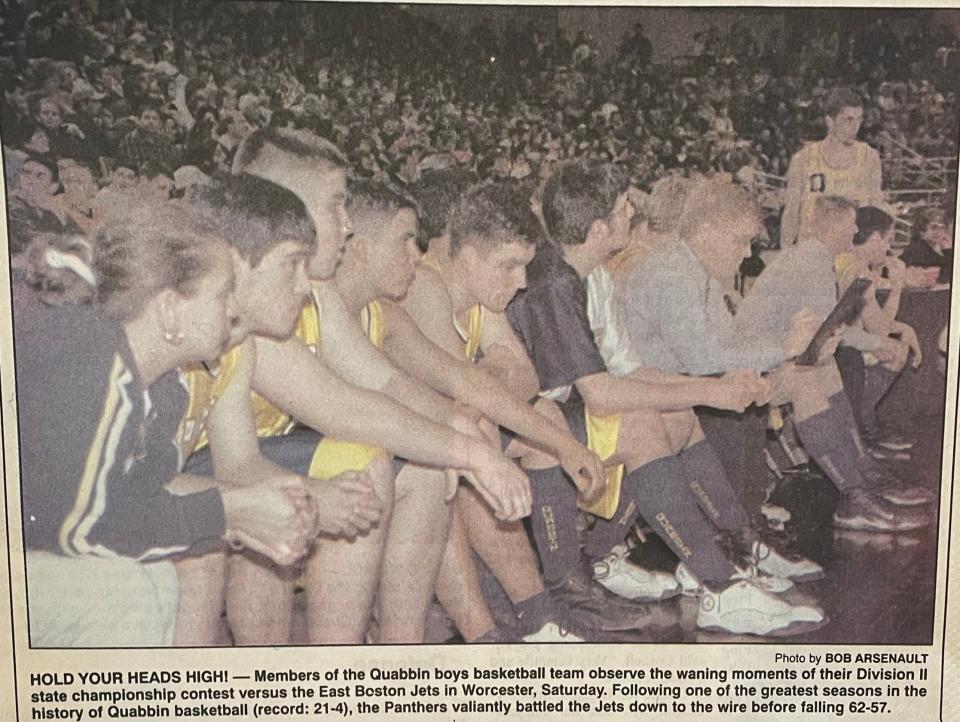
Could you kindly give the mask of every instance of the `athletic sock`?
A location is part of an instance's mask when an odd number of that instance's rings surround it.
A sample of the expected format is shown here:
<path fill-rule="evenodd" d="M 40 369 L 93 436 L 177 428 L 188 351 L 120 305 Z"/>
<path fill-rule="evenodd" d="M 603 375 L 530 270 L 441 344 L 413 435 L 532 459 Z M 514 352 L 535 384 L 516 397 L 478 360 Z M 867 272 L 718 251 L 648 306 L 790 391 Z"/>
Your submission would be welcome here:
<path fill-rule="evenodd" d="M 511 625 L 515 622 L 513 604 L 494 574 L 483 560 L 474 551 L 472 555 L 481 593 L 491 614 L 499 626 L 508 621 Z"/>
<path fill-rule="evenodd" d="M 841 445 L 845 448 L 848 454 L 853 456 L 860 472 L 869 472 L 877 468 L 877 463 L 868 452 L 857 427 L 853 408 L 845 392 L 840 391 L 829 398 L 830 407 L 828 411 L 836 428 L 842 432 L 837 438 L 843 440 Z"/>
<path fill-rule="evenodd" d="M 520 634 L 529 634 L 538 630 L 552 617 L 557 617 L 556 610 L 556 605 L 549 593 L 545 590 L 525 600 L 519 602 L 514 605 L 515 612 L 519 618 Z"/>
<path fill-rule="evenodd" d="M 735 570 L 722 551 L 716 539 L 716 530 L 699 507 L 696 498 L 686 480 L 682 464 L 677 456 L 669 456 L 646 464 L 625 475 L 621 495 L 635 501 L 638 510 L 656 532 L 701 581 L 723 584 L 727 582 Z"/>
<path fill-rule="evenodd" d="M 612 547 L 622 542 L 634 523 L 638 515 L 637 505 L 633 494 L 626 493 L 626 488 L 622 486 L 617 510 L 611 519 L 598 518 L 591 529 L 586 533 L 585 554 L 592 560 L 606 556 L 610 551 Z"/>
<path fill-rule="evenodd" d="M 860 468 L 860 453 L 855 442 L 859 437 L 849 404 L 844 394 L 840 393 L 831 398 L 831 408 L 795 424 L 798 435 L 805 449 L 816 461 L 842 494 L 855 488 L 864 486 L 864 480 Z M 843 399 L 839 404 L 834 405 L 833 400 L 839 396 Z"/>
<path fill-rule="evenodd" d="M 878 424 L 876 407 L 886 394 L 898 376 L 898 372 L 893 371 L 880 365 L 876 365 L 867 368 L 865 373 L 863 399 L 861 413 L 862 428 L 866 431 L 871 431 L 877 428 Z"/>
<path fill-rule="evenodd" d="M 544 469 L 526 470 L 531 485 L 532 499 L 531 524 L 535 543 L 541 563 L 544 580 L 548 583 L 557 582 L 577 566 L 580 558 L 579 537 L 577 529 L 577 489 L 564 473 L 560 466 Z"/>
<path fill-rule="evenodd" d="M 750 527 L 750 517 L 738 499 L 731 485 L 718 455 L 708 441 L 703 440 L 682 451 L 679 456 L 687 480 L 703 511 L 719 529 L 726 531 L 736 531 Z M 763 480 L 754 480 L 755 484 Z"/>

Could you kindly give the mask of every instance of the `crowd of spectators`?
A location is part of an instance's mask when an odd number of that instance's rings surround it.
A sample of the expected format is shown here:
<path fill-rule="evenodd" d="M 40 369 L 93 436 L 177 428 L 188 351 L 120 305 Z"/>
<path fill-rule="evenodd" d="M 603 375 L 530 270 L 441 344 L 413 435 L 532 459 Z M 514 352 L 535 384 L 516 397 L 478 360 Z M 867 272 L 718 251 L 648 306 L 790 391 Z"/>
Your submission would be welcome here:
<path fill-rule="evenodd" d="M 886 158 L 957 155 L 956 35 L 917 16 L 909 33 L 896 35 L 889 19 L 860 15 L 844 24 L 809 25 L 783 39 L 777 30 L 759 38 L 744 23 L 695 35 L 693 55 L 656 63 L 650 38 L 639 24 L 625 34 L 611 59 L 601 59 L 589 35 L 546 34 L 532 23 L 515 27 L 503 37 L 480 25 L 463 38 L 402 6 L 312 5 L 202 1 L 162 6 L 142 0 L 58 1 L 4 0 L 0 64 L 4 90 L 0 111 L 8 174 L 19 219 L 44 226 L 55 216 L 64 225 L 90 219 L 131 191 L 163 194 L 229 169 L 235 147 L 250 130 L 270 124 L 310 129 L 344 147 L 358 172 L 413 183 L 426 168 L 460 166 L 480 176 L 540 177 L 557 161 L 587 157 L 626 163 L 636 184 L 644 188 L 671 169 L 735 171 L 746 166 L 782 177 L 792 154 L 807 140 L 823 136 L 821 100 L 834 83 L 851 85 L 864 97 L 866 114 L 862 136 Z M 46 167 L 39 190 L 16 180 L 18 169 L 29 158 Z M 82 166 L 70 198 L 52 198 L 70 165 Z"/>

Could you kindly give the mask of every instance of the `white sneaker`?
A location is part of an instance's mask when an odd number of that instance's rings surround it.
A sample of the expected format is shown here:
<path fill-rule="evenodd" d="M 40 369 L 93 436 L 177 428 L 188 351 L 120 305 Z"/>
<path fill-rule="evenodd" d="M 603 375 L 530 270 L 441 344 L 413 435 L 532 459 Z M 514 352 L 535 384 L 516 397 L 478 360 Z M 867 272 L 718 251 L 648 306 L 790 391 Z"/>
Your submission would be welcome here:
<path fill-rule="evenodd" d="M 781 594 L 786 592 L 794 587 L 794 583 L 788 578 L 762 574 L 756 566 L 751 565 L 743 569 L 738 569 L 731 577 L 731 581 L 746 580 L 764 591 L 773 594 Z"/>
<path fill-rule="evenodd" d="M 614 546 L 610 554 L 593 563 L 594 578 L 611 592 L 619 596 L 635 601 L 662 601 L 678 595 L 682 590 L 673 575 L 662 572 L 655 572 L 644 569 L 630 562 L 627 557 L 629 551 L 625 543 Z"/>
<path fill-rule="evenodd" d="M 702 583 L 693 573 L 686 564 L 681 562 L 678 566 L 675 572 L 675 578 L 680 586 L 682 594 L 686 596 L 698 596 L 703 589 Z"/>
<path fill-rule="evenodd" d="M 533 643 L 577 643 L 584 642 L 584 639 L 567 630 L 555 621 L 548 621 L 538 630 L 522 637 L 522 642 Z"/>
<path fill-rule="evenodd" d="M 778 577 L 801 582 L 818 580 L 824 577 L 824 570 L 817 562 L 801 557 L 789 560 L 767 544 L 758 540 L 753 543 L 751 552 L 757 568 L 762 572 L 773 577 Z"/>
<path fill-rule="evenodd" d="M 738 568 L 731 577 L 731 581 L 746 580 L 766 592 L 777 594 L 783 593 L 793 588 L 793 582 L 788 579 L 769 576 L 759 574 L 755 566 L 749 566 L 743 569 Z M 681 586 L 682 592 L 685 596 L 698 596 L 704 591 L 702 583 L 684 563 L 680 563 L 675 573 L 675 578 Z"/>
<path fill-rule="evenodd" d="M 825 614 L 817 607 L 800 605 L 794 606 L 761 590 L 747 581 L 743 580 L 718 593 L 705 590 L 701 597 L 696 626 L 702 629 L 737 634 L 750 634 L 762 636 L 788 636 L 812 631 L 824 625 L 827 620 Z"/>

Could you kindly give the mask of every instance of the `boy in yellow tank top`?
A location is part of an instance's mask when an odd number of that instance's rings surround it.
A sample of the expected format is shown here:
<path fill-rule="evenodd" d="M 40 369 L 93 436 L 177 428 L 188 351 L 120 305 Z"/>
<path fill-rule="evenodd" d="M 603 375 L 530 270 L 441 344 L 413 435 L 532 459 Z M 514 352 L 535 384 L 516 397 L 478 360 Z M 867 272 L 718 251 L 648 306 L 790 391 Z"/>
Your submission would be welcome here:
<path fill-rule="evenodd" d="M 265 180 L 245 174 L 199 190 L 194 204 L 204 210 L 203 224 L 230 241 L 233 248 L 238 316 L 233 348 L 213 364 L 184 369 L 183 378 L 191 399 L 179 428 L 178 441 L 186 472 L 206 477 L 214 476 L 223 484 L 247 485 L 266 481 L 273 484 L 302 483 L 306 470 L 276 465 L 258 449 L 254 411 L 249 390 L 256 357 L 256 345 L 251 333 L 280 339 L 291 334 L 309 289 L 304 267 L 315 243 L 313 226 L 301 201 L 293 194 Z M 178 628 L 178 644 L 210 644 L 217 636 L 223 592 L 223 555 L 218 553 L 181 561 L 179 569 L 182 589 Z M 310 489 L 318 511 L 313 530 L 335 534 L 368 527 L 379 518 L 380 504 L 369 483 L 343 477 L 324 487 Z M 240 625 L 233 631 L 240 642 L 244 640 Z M 274 564 L 258 554 L 262 564 Z"/>
<path fill-rule="evenodd" d="M 425 335 L 448 352 L 462 358 L 470 319 L 478 303 L 483 310 L 478 367 L 495 376 L 519 400 L 536 399 L 536 410 L 561 429 L 567 425 L 551 400 L 538 398 L 539 383 L 524 351 L 502 312 L 517 291 L 526 285 L 526 267 L 542 231 L 529 206 L 528 195 L 512 182 L 478 185 L 451 202 L 448 230 L 441 236 L 430 240 L 429 249 L 403 305 Z M 541 594 L 542 580 L 530 571 L 528 540 L 520 530 L 492 526 L 488 514 L 465 493 L 458 500 L 458 511 L 471 545 L 488 565 L 512 602 Z M 589 633 L 634 629 L 650 621 L 648 607 L 614 596 L 587 575 L 576 575 L 567 596 L 544 595 L 566 615 L 574 628 Z M 522 432 L 525 443 L 507 437 L 507 454 L 518 456 L 531 479 L 535 476 L 547 484 L 571 485 L 563 472 L 570 474 L 583 500 L 594 501 L 607 481 L 602 471 L 599 485 L 591 483 L 551 450 Z M 550 548 L 559 549 L 562 531 L 548 506 L 536 509 L 532 519 L 535 531 L 542 532 Z M 649 588 L 637 596 L 643 600 L 658 599 L 671 590 Z M 443 195 L 425 187 L 420 191 L 433 197 Z M 491 420 L 502 423 L 495 413 L 485 411 Z M 544 573 L 552 571 L 548 555 Z M 437 213 L 437 202 L 431 201 L 431 211 Z M 461 625 L 471 620 L 457 619 Z"/>
<path fill-rule="evenodd" d="M 250 368 L 234 384 L 237 397 L 255 391 L 293 420 L 334 437 L 380 447 L 421 463 L 460 470 L 481 490 L 501 518 L 513 520 L 529 513 L 529 488 L 525 476 L 500 453 L 481 442 L 473 420 L 445 398 L 398 371 L 369 343 L 355 316 L 348 314 L 331 283 L 315 282 L 312 290 L 322 322 L 315 355 L 302 340 L 269 333 L 256 336 L 252 343 Z M 373 486 L 379 522 L 370 521 L 373 510 L 347 501 L 330 507 L 346 506 L 348 525 L 343 533 L 320 537 L 307 564 L 308 636 L 313 643 L 362 643 L 380 571 L 382 542 L 392 508 L 393 484 L 388 463 L 379 454 L 363 472 L 346 472 L 351 490 Z M 309 134 L 268 129 L 251 134 L 237 150 L 235 172 L 247 171 L 285 186 L 304 201 L 317 233 L 317 249 L 307 264 L 311 278 L 320 279 L 332 275 L 352 228 L 345 210 L 345 175 L 342 155 L 329 143 Z M 290 589 L 295 570 L 281 569 L 244 554 L 232 557 L 227 597 L 228 614 L 235 636 L 240 643 L 284 644 L 288 641 Z M 279 455 L 311 460 L 320 445 L 315 431 L 308 434 L 298 428 L 294 434 L 261 440 L 261 449 L 280 448 Z M 417 641 L 423 626 L 397 624 L 387 636 L 390 641 Z M 268 295 L 240 286 L 253 314 L 259 313 Z M 209 426 L 214 463 L 219 460 L 211 413 Z M 256 425 L 254 415 L 247 411 L 245 420 L 235 421 L 252 430 Z M 370 479 L 370 467 L 385 466 L 385 473 Z M 330 482 L 310 481 L 319 493 Z M 271 426 L 286 426 L 286 419 L 273 419 Z M 216 404 L 216 410 L 231 393 L 229 389 Z"/>
<path fill-rule="evenodd" d="M 837 88 L 827 96 L 824 106 L 824 114 L 828 132 L 823 140 L 807 144 L 792 157 L 789 165 L 780 236 L 782 248 L 794 244 L 803 239 L 812 228 L 811 224 L 816 198 L 823 196 L 845 197 L 860 206 L 882 205 L 882 174 L 879 154 L 874 148 L 856 139 L 863 121 L 863 104 L 859 95 L 849 89 Z"/>
<path fill-rule="evenodd" d="M 443 348 L 427 337 L 396 301 L 402 300 L 423 269 L 418 269 L 419 252 L 416 247 L 417 223 L 414 201 L 384 184 L 365 182 L 351 185 L 349 211 L 357 231 L 336 274 L 337 288 L 351 314 L 358 309 L 376 310 L 383 321 L 383 343 L 386 354 L 401 368 L 439 392 L 480 411 L 485 418 L 512 429 L 556 454 L 581 482 L 596 487 L 602 476 L 598 460 L 566 431 L 511 395 L 500 382 L 476 364 L 481 355 L 486 322 L 495 315 L 477 303 L 468 308 L 459 323 L 452 312 L 430 301 L 437 320 L 445 318 Z M 465 553 L 459 512 L 471 492 L 464 490 L 458 496 L 452 538 L 441 566 L 437 592 L 469 642 L 490 632 L 493 625 L 478 604 L 457 605 L 455 601 L 471 594 L 475 602 L 479 596 L 472 560 Z M 524 539 L 525 567 L 520 583 L 511 589 L 520 612 L 524 613 L 523 634 L 541 642 L 559 634 L 560 625 L 549 609 L 538 608 L 544 601 L 535 564 Z M 397 479 L 397 497 L 423 484 L 435 471 L 407 464 Z M 397 572 L 386 563 L 380 590 L 393 588 L 388 579 Z M 499 446 L 501 436 L 485 421 L 491 441 Z M 578 641 L 570 633 L 563 640 Z M 498 558 L 505 562 L 509 556 L 501 553 Z M 431 585 L 424 603 L 433 595 Z M 392 544 L 387 540 L 388 558 Z M 396 531 L 391 524 L 390 539 Z M 400 576 L 416 575 L 414 570 Z"/>

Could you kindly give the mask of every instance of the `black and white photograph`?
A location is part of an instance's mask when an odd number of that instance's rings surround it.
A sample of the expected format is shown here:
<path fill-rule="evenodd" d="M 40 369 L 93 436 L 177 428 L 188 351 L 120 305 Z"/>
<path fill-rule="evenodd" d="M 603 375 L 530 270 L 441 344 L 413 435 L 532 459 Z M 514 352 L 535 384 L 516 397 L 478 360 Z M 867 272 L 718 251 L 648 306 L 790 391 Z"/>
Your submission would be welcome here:
<path fill-rule="evenodd" d="M 960 8 L 474 5 L 214 0 L 0 0 L 0 120 L 6 211 L 3 421 L 7 437 L 6 528 L 13 635 L 33 650 L 430 645 L 531 645 L 530 659 L 547 659 L 556 645 L 617 646 L 685 645 L 685 656 L 711 645 L 763 646 L 860 645 L 942 650 L 952 463 L 957 364 L 949 335 L 960 133 Z"/>

